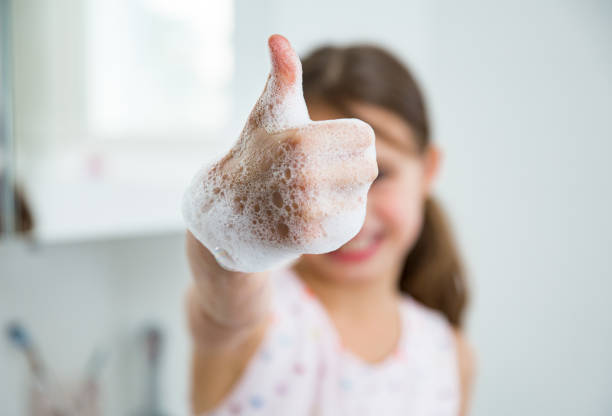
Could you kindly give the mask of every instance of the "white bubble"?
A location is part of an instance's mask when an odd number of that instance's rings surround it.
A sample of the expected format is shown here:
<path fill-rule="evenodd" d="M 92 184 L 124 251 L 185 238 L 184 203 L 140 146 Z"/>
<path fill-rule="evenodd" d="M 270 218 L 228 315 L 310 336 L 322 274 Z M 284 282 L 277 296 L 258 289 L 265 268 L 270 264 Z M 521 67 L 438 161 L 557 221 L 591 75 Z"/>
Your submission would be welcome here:
<path fill-rule="evenodd" d="M 302 93 L 300 72 L 292 86 L 282 86 L 274 73 L 270 77 L 263 93 L 253 110 L 250 119 L 230 153 L 219 161 L 203 168 L 195 175 L 183 197 L 182 210 L 188 228 L 198 240 L 208 248 L 221 266 L 227 269 L 245 272 L 259 272 L 288 264 L 303 254 L 318 254 L 335 250 L 357 234 L 364 221 L 368 189 L 373 179 L 376 160 L 372 128 L 365 123 L 355 119 L 314 122 L 310 120 Z M 270 134 L 280 134 L 293 128 L 302 139 L 298 145 L 279 139 L 270 138 Z"/>

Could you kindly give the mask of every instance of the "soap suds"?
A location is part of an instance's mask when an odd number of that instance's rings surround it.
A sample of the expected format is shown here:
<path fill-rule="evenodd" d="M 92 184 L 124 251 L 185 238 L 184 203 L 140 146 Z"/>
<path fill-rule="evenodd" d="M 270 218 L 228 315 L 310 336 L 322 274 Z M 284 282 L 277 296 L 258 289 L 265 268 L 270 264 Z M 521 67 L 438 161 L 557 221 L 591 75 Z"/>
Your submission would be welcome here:
<path fill-rule="evenodd" d="M 227 269 L 245 272 L 264 271 L 290 263 L 303 254 L 319 254 L 335 250 L 358 233 L 365 218 L 367 192 L 377 173 L 374 134 L 369 124 L 356 119 L 347 119 L 312 122 L 309 118 L 302 91 L 301 65 L 297 56 L 284 38 L 276 35 L 269 40 L 272 57 L 272 70 L 263 93 L 254 108 L 237 142 L 227 155 L 219 161 L 203 168 L 196 174 L 184 195 L 182 209 L 188 228 L 213 254 L 221 266 Z"/>

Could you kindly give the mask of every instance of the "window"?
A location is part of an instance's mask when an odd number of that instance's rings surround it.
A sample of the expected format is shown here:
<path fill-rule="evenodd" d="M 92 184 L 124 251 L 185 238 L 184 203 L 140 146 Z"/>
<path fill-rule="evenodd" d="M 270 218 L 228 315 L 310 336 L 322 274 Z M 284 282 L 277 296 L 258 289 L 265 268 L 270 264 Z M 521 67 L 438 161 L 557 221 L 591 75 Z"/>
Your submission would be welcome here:
<path fill-rule="evenodd" d="M 233 5 L 232 1 L 206 0 L 143 0 L 135 1 L 113 0 L 98 1 L 90 0 L 85 15 L 85 27 L 87 116 L 91 134 L 95 138 L 120 140 L 125 138 L 175 140 L 179 137 L 186 138 L 197 136 L 201 139 L 203 131 L 219 130 L 230 120 L 230 98 L 229 89 L 233 73 L 232 31 L 233 27 Z"/>
<path fill-rule="evenodd" d="M 226 138 L 236 133 L 232 124 L 234 71 L 234 4 L 232 0 L 116 0 L 39 0 L 33 8 L 31 2 L 13 2 L 13 42 L 15 138 L 17 151 L 17 178 L 33 211 L 35 236 L 45 242 L 183 229 L 180 201 L 183 190 L 198 168 L 231 144 Z"/>

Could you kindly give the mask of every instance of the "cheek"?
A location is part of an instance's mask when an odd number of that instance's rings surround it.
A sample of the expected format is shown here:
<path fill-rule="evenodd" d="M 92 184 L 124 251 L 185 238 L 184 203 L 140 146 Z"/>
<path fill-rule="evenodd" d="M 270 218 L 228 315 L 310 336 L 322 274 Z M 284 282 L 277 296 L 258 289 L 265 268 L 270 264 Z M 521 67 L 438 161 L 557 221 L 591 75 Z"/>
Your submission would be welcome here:
<path fill-rule="evenodd" d="M 405 251 L 412 247 L 420 231 L 423 218 L 423 193 L 418 176 L 412 176 L 387 183 L 372 191 L 372 200 L 371 213 L 384 227 L 389 240 L 395 245 Z"/>

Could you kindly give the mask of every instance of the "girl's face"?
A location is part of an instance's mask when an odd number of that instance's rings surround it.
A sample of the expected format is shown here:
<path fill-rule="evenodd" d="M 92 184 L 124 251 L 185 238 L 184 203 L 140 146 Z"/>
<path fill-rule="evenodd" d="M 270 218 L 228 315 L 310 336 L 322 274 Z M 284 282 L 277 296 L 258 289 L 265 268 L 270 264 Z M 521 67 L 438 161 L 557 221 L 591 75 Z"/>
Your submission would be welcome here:
<path fill-rule="evenodd" d="M 423 152 L 419 151 L 412 129 L 404 120 L 389 110 L 372 104 L 352 102 L 348 108 L 352 113 L 372 126 L 376 135 L 376 149 L 379 174 L 368 193 L 366 218 L 362 228 L 356 236 L 339 249 L 330 253 L 319 255 L 303 255 L 297 265 L 297 269 L 315 276 L 338 281 L 367 281 L 375 279 L 384 279 L 391 284 L 395 284 L 407 254 L 418 238 L 423 219 L 424 202 L 428 194 L 438 166 L 439 152 L 431 146 Z M 322 101 L 308 103 L 311 120 L 325 120 L 342 118 L 343 114 L 333 107 Z"/>

